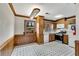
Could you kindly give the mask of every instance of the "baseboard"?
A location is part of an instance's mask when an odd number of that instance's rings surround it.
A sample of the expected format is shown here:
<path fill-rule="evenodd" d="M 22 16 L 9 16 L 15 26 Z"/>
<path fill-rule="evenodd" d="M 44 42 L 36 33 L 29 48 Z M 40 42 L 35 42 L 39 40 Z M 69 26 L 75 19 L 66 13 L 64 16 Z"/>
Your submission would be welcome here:
<path fill-rule="evenodd" d="M 14 36 L 11 37 L 5 42 L 0 46 L 0 56 L 10 56 L 14 48 Z"/>

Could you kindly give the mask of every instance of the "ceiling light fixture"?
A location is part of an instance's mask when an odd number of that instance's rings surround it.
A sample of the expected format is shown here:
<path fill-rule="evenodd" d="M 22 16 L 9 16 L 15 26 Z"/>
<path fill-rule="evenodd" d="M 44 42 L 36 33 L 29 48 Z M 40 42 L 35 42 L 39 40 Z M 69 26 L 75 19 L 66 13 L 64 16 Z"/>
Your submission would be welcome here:
<path fill-rule="evenodd" d="M 31 17 L 33 19 L 40 11 L 40 9 L 38 8 L 34 8 L 30 15 L 30 19 Z"/>
<path fill-rule="evenodd" d="M 63 15 L 59 14 L 60 15 L 57 15 L 54 17 L 58 19 L 59 18 L 65 17 Z"/>

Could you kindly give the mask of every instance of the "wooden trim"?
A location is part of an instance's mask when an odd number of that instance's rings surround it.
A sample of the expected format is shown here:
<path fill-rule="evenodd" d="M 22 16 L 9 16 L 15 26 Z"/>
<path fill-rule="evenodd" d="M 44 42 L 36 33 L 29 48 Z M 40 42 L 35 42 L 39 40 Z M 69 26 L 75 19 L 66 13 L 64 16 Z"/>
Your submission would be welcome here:
<path fill-rule="evenodd" d="M 56 22 L 60 20 L 65 19 L 66 18 L 59 18 L 61 19 L 53 20 L 43 19 L 46 21 Z"/>
<path fill-rule="evenodd" d="M 27 18 L 30 18 L 30 16 L 27 16 L 19 14 L 16 13 L 13 5 L 11 4 L 13 3 L 8 3 L 11 9 L 15 16 Z M 75 14 L 74 16 L 66 17 L 59 19 L 55 20 L 51 20 L 45 19 L 43 20 L 49 21 L 53 21 L 54 22 L 58 21 L 62 19 L 67 19 L 71 18 L 76 17 Z M 37 17 L 34 17 L 35 20 Z M 39 8 L 39 10 L 40 10 L 40 9 Z"/>
<path fill-rule="evenodd" d="M 17 14 L 15 11 L 15 9 L 12 3 L 8 3 L 14 15 L 20 17 L 31 18 L 29 16 L 21 15 L 22 14 Z"/>
<path fill-rule="evenodd" d="M 14 36 L 13 36 L 10 38 L 0 46 L 0 55 L 3 56 L 10 56 L 14 48 Z"/>
<path fill-rule="evenodd" d="M 14 37 L 20 35 L 24 35 L 24 31 L 23 34 L 15 34 Z"/>
<path fill-rule="evenodd" d="M 56 22 L 53 20 L 43 19 L 46 21 Z"/>
<path fill-rule="evenodd" d="M 61 18 L 56 20 L 55 21 L 55 22 L 59 21 L 63 19 L 64 19 L 66 18 Z"/>
<path fill-rule="evenodd" d="M 1 45 L 0 46 L 0 50 L 6 46 L 10 41 L 14 39 L 14 36 L 10 38 L 5 42 Z"/>
<path fill-rule="evenodd" d="M 76 17 L 77 16 L 69 16 L 71 17 L 66 17 L 55 20 L 51 20 L 45 19 L 43 20 L 48 21 L 56 22 L 63 19 L 65 20 Z"/>
<path fill-rule="evenodd" d="M 14 15 L 16 16 L 16 13 L 14 8 L 12 4 L 13 3 L 8 3 Z"/>
<path fill-rule="evenodd" d="M 66 17 L 66 19 L 68 19 L 76 17 L 77 16 L 69 16 L 71 17 Z"/>
<path fill-rule="evenodd" d="M 15 15 L 19 17 L 30 18 L 29 16 L 21 15 L 19 14 L 17 14 Z"/>

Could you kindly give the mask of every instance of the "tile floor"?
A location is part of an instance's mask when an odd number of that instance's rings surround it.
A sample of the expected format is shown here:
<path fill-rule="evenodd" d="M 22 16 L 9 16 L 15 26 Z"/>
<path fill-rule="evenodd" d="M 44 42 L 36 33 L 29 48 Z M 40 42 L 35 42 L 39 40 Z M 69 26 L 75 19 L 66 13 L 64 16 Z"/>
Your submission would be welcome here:
<path fill-rule="evenodd" d="M 39 45 L 35 43 L 28 44 L 26 45 L 16 46 L 13 51 L 11 56 L 74 56 L 75 54 L 74 48 L 69 47 L 68 45 L 62 44 L 63 43 L 59 41 L 55 41 L 53 42 L 47 43 L 40 45 Z"/>

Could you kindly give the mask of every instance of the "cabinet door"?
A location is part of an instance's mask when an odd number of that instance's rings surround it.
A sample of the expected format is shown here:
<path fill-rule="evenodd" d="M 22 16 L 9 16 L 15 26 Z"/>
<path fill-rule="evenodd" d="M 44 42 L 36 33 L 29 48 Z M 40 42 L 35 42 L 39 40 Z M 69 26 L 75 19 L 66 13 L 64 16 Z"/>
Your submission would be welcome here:
<path fill-rule="evenodd" d="M 68 44 L 68 35 L 63 35 L 63 42 L 64 44 Z"/>
<path fill-rule="evenodd" d="M 36 41 L 35 36 L 35 34 L 33 33 L 27 33 L 25 36 L 25 42 L 28 43 L 35 42 Z"/>
<path fill-rule="evenodd" d="M 75 41 L 75 56 L 79 56 L 79 41 Z"/>
<path fill-rule="evenodd" d="M 49 42 L 56 40 L 55 39 L 55 34 L 49 34 Z"/>

